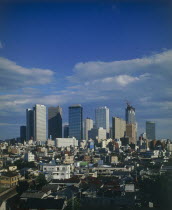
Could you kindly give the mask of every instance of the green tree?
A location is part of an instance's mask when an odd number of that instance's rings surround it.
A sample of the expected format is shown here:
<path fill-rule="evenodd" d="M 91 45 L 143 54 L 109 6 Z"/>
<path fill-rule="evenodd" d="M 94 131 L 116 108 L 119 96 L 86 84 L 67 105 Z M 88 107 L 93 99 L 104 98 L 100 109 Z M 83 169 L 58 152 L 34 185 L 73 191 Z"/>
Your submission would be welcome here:
<path fill-rule="evenodd" d="M 45 175 L 42 173 L 41 172 L 37 178 L 36 177 L 37 188 L 40 189 L 45 185 L 48 183 L 46 179 L 45 180 Z"/>
<path fill-rule="evenodd" d="M 29 183 L 26 181 L 19 181 L 18 186 L 17 184 L 16 190 L 18 194 L 21 194 L 26 191 L 29 187 Z"/>

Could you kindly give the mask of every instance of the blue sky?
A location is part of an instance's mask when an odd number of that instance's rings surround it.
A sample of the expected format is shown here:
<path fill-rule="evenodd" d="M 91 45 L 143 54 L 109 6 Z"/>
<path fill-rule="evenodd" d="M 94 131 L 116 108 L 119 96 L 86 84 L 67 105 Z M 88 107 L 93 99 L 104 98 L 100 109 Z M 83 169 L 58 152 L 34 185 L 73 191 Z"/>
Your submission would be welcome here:
<path fill-rule="evenodd" d="M 84 117 L 90 117 L 94 119 L 94 111 L 97 106 L 109 106 L 111 116 L 118 116 L 124 118 L 125 100 L 129 101 L 136 109 L 136 116 L 140 133 L 145 131 L 145 120 L 154 120 L 157 124 L 157 138 L 172 138 L 171 128 L 172 124 L 172 87 L 171 83 L 172 73 L 172 4 L 168 1 L 129 1 L 63 1 L 24 1 L 1 1 L 0 6 L 0 91 L 0 139 L 9 138 L 19 136 L 19 126 L 25 124 L 25 109 L 31 107 L 38 102 L 47 106 L 61 105 L 63 109 L 63 122 L 68 122 L 68 106 L 74 103 L 81 103 L 84 108 Z"/>

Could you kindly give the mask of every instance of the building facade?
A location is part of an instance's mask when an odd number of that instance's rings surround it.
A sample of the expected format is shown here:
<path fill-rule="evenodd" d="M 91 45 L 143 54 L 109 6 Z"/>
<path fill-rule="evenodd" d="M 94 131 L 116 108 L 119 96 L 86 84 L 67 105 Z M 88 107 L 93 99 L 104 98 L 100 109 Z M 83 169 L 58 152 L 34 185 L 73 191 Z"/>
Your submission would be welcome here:
<path fill-rule="evenodd" d="M 78 140 L 75 139 L 77 138 L 72 137 L 74 138 L 56 138 L 55 141 L 55 146 L 58 147 L 68 147 L 73 146 L 74 147 L 78 146 Z"/>
<path fill-rule="evenodd" d="M 47 164 L 43 165 L 43 171 L 47 180 L 50 179 L 57 179 L 59 180 L 64 179 L 62 180 L 66 179 L 69 179 L 70 177 L 70 165 L 60 165 Z"/>
<path fill-rule="evenodd" d="M 155 126 L 155 122 L 150 121 L 146 121 L 146 135 L 147 139 L 152 140 L 156 139 Z"/>
<path fill-rule="evenodd" d="M 129 124 L 136 124 L 135 113 L 135 108 L 130 105 L 127 103 L 126 114 L 126 123 Z"/>
<path fill-rule="evenodd" d="M 118 117 L 112 117 L 112 135 L 113 139 L 119 139 L 125 136 L 126 130 L 126 121 Z"/>
<path fill-rule="evenodd" d="M 51 139 L 55 140 L 53 139 L 58 138 L 62 138 L 62 108 L 58 106 L 56 107 L 49 107 L 48 110 L 48 137 L 49 139 L 51 135 Z"/>
<path fill-rule="evenodd" d="M 135 143 L 137 143 L 136 134 L 136 125 L 134 124 L 126 124 L 126 136 L 129 137 L 129 143 L 137 144 Z"/>
<path fill-rule="evenodd" d="M 104 129 L 101 127 L 97 128 L 99 129 L 95 128 L 92 128 L 92 129 L 88 131 L 88 137 L 89 139 L 98 140 L 98 141 L 106 139 L 106 129 Z"/>
<path fill-rule="evenodd" d="M 36 104 L 34 108 L 33 106 L 34 114 L 34 140 L 39 141 L 46 141 L 46 113 L 46 106 L 38 104 Z"/>
<path fill-rule="evenodd" d="M 102 127 L 102 128 L 106 129 L 107 133 L 109 133 L 109 110 L 106 106 L 104 107 L 100 107 L 95 110 L 95 124 L 96 128 Z"/>
<path fill-rule="evenodd" d="M 26 126 L 20 126 L 20 140 L 23 144 L 24 141 L 26 141 Z"/>
<path fill-rule="evenodd" d="M 69 107 L 69 137 L 74 137 L 78 140 L 82 140 L 83 138 L 83 109 L 81 105 L 80 104 L 78 105 L 74 105 Z"/>
<path fill-rule="evenodd" d="M 26 109 L 26 139 L 27 141 L 34 138 L 34 113 L 32 109 Z"/>
<path fill-rule="evenodd" d="M 63 135 L 64 138 L 68 138 L 69 136 L 69 125 L 64 125 L 63 130 L 64 134 Z"/>
<path fill-rule="evenodd" d="M 86 140 L 90 139 L 88 137 L 88 131 L 90 131 L 93 127 L 93 120 L 89 118 L 86 118 L 84 121 L 84 139 Z"/>

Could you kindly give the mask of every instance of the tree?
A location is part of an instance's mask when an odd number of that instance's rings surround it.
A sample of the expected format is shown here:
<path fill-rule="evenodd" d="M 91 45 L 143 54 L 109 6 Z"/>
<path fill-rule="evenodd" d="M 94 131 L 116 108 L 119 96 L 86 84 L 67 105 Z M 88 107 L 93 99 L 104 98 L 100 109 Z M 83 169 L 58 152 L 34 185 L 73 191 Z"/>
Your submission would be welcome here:
<path fill-rule="evenodd" d="M 29 187 L 29 183 L 26 181 L 19 181 L 18 186 L 17 184 L 16 190 L 18 194 L 21 194 L 26 191 Z"/>
<path fill-rule="evenodd" d="M 40 189 L 45 185 L 48 183 L 46 179 L 45 180 L 45 175 L 42 173 L 41 172 L 37 178 L 36 177 L 37 188 Z"/>

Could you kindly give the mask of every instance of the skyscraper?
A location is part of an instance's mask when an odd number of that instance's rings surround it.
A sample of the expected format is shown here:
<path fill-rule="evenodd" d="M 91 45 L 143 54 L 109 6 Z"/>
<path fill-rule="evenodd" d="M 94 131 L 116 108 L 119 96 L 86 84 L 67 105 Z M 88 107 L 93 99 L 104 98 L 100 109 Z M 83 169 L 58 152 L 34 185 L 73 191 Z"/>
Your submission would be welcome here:
<path fill-rule="evenodd" d="M 69 137 L 74 137 L 78 140 L 82 140 L 83 138 L 83 109 L 81 105 L 79 103 L 78 105 L 74 105 L 69 107 Z"/>
<path fill-rule="evenodd" d="M 64 128 L 64 133 L 63 137 L 66 138 L 70 137 L 69 136 L 69 125 L 64 125 L 63 130 Z"/>
<path fill-rule="evenodd" d="M 26 126 L 20 126 L 20 139 L 22 143 L 26 140 Z"/>
<path fill-rule="evenodd" d="M 46 113 L 46 106 L 38 104 L 36 104 L 34 108 L 33 106 L 34 114 L 34 140 L 39 141 L 46 141 Z"/>
<path fill-rule="evenodd" d="M 109 110 L 106 106 L 104 107 L 100 107 L 95 110 L 95 122 L 96 128 L 102 127 L 102 128 L 106 129 L 107 133 L 109 133 Z"/>
<path fill-rule="evenodd" d="M 130 105 L 127 103 L 126 114 L 126 123 L 129 124 L 136 124 L 135 113 L 135 108 Z"/>
<path fill-rule="evenodd" d="M 34 113 L 32 109 L 26 109 L 26 139 L 27 141 L 34 138 Z"/>
<path fill-rule="evenodd" d="M 150 121 L 146 121 L 146 135 L 147 139 L 152 140 L 156 139 L 155 128 L 155 122 Z"/>
<path fill-rule="evenodd" d="M 126 121 L 118 117 L 112 117 L 112 135 L 113 139 L 119 139 L 125 136 L 126 128 Z"/>
<path fill-rule="evenodd" d="M 48 110 L 48 137 L 50 137 L 50 134 L 53 140 L 56 138 L 62 138 L 62 108 L 58 106 L 56 107 L 49 107 Z"/>
<path fill-rule="evenodd" d="M 86 118 L 84 121 L 84 139 L 87 140 L 88 140 L 88 131 L 90 131 L 93 127 L 93 120 L 89 118 Z"/>
<path fill-rule="evenodd" d="M 136 143 L 136 125 L 134 124 L 126 124 L 126 136 L 129 137 L 129 143 L 137 144 Z"/>

